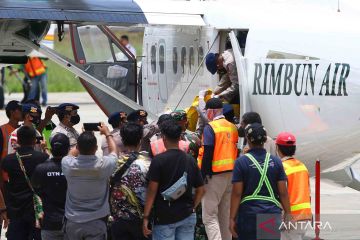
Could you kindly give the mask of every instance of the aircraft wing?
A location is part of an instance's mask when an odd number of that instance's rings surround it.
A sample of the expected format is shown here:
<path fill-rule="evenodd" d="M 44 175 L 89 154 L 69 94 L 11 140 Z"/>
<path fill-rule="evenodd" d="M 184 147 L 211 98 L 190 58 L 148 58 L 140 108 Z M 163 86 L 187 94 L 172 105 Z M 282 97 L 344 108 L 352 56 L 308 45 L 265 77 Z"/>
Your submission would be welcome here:
<path fill-rule="evenodd" d="M 2 0 L 0 3 L 0 19 L 29 20 L 58 21 L 64 21 L 65 23 L 76 22 L 98 24 L 114 25 L 153 24 L 191 25 L 201 26 L 205 24 L 202 18 L 202 10 L 200 5 L 188 2 L 164 1 L 155 2 L 146 0 L 145 1 L 139 0 L 136 1 L 128 0 L 39 0 Z"/>
<path fill-rule="evenodd" d="M 2 0 L 0 3 L 0 19 L 7 19 L 32 20 L 39 20 L 73 22 L 87 22 L 120 24 L 146 24 L 147 22 L 146 18 L 142 10 L 136 2 L 127 0 L 57 0 Z"/>

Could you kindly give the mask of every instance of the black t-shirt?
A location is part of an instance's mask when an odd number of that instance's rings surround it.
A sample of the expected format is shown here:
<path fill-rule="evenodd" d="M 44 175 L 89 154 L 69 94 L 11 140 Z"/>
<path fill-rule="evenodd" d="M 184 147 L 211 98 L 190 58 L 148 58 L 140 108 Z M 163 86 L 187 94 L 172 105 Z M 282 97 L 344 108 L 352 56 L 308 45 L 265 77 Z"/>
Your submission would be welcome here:
<path fill-rule="evenodd" d="M 191 156 L 178 149 L 170 149 L 165 152 L 154 157 L 154 158 L 151 162 L 150 168 L 148 174 L 148 180 L 151 181 L 158 182 L 159 184 L 158 192 L 155 200 L 154 209 L 155 224 L 171 224 L 182 220 L 191 215 L 193 208 L 193 200 L 192 189 L 200 187 L 203 185 L 203 180 L 199 169 L 196 164 L 195 159 Z M 160 194 L 171 186 L 182 177 L 185 171 L 187 172 L 187 191 L 178 199 L 170 202 L 163 199 L 162 195 Z"/>
<path fill-rule="evenodd" d="M 34 218 L 33 193 L 29 186 L 21 169 L 15 153 L 7 155 L 4 159 L 3 158 L 2 167 L 4 174 L 8 176 L 8 181 L 5 181 L 5 198 L 7 209 L 8 216 L 11 220 L 13 218 L 26 217 L 30 217 L 30 219 Z M 46 154 L 35 150 L 31 147 L 21 147 L 17 150 L 20 155 L 28 177 L 31 178 L 35 169 L 38 164 L 42 163 L 47 160 L 49 156 Z"/>
<path fill-rule="evenodd" d="M 47 230 L 61 230 L 64 216 L 65 208 L 67 185 L 66 179 L 62 172 L 61 160 L 54 159 L 50 159 L 45 162 L 37 166 L 33 174 L 32 179 L 32 183 L 35 190 L 39 195 L 43 201 L 44 217 L 42 224 L 42 229 Z"/>

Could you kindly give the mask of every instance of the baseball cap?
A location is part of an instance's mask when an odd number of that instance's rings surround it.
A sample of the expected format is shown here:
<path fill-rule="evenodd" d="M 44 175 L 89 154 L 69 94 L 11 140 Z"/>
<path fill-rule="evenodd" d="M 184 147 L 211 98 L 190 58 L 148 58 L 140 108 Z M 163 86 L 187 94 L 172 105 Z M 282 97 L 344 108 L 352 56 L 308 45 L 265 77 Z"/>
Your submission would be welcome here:
<path fill-rule="evenodd" d="M 42 112 L 40 107 L 34 104 L 26 103 L 28 104 L 23 104 L 22 107 L 22 112 L 27 113 L 39 113 L 41 114 Z"/>
<path fill-rule="evenodd" d="M 79 109 L 79 106 L 71 103 L 64 103 L 60 104 L 60 105 L 56 107 L 59 111 L 71 111 Z"/>
<path fill-rule="evenodd" d="M 205 60 L 206 66 L 209 72 L 213 75 L 217 72 L 217 54 L 213 53 L 208 53 Z"/>
<path fill-rule="evenodd" d="M 206 104 L 205 108 L 208 109 L 221 109 L 223 108 L 223 104 L 221 100 L 218 98 L 213 98 L 209 99 L 206 103 Z"/>
<path fill-rule="evenodd" d="M 180 121 L 184 121 L 187 120 L 187 115 L 185 111 L 183 110 L 177 110 L 173 112 L 172 111 L 171 115 L 174 120 L 180 122 Z"/>
<path fill-rule="evenodd" d="M 255 142 L 260 143 L 265 143 L 267 139 L 267 133 L 263 125 L 258 123 L 254 123 L 246 126 L 245 131 L 246 135 L 250 142 L 255 143 Z"/>
<path fill-rule="evenodd" d="M 276 144 L 284 146 L 296 146 L 296 139 L 294 135 L 288 132 L 282 132 L 277 136 L 276 140 Z"/>
<path fill-rule="evenodd" d="M 22 106 L 19 101 L 13 100 L 9 102 L 8 103 L 5 108 L 6 111 L 10 111 L 19 110 L 17 109 L 22 110 Z"/>
<path fill-rule="evenodd" d="M 122 121 L 127 119 L 127 113 L 122 111 L 118 111 L 120 112 L 115 112 L 110 115 L 108 119 L 108 123 L 111 124 L 120 123 L 121 119 Z"/>
<path fill-rule="evenodd" d="M 127 116 L 127 120 L 131 122 L 135 122 L 141 119 L 147 118 L 148 114 L 145 110 L 137 110 L 132 112 Z"/>
<path fill-rule="evenodd" d="M 70 146 L 70 141 L 68 137 L 65 134 L 61 133 L 57 133 L 51 140 L 50 142 L 52 154 L 58 156 L 66 155 L 69 150 Z"/>

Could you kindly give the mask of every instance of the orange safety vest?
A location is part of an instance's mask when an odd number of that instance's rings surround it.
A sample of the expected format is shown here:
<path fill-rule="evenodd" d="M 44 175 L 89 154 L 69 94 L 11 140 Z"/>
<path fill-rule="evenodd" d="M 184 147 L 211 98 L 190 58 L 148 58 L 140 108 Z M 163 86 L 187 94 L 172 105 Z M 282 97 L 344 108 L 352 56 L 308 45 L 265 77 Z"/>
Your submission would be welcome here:
<path fill-rule="evenodd" d="M 155 156 L 166 151 L 166 149 L 162 138 L 160 138 L 156 140 L 151 142 L 150 145 L 151 145 L 151 149 L 153 156 Z M 180 140 L 179 143 L 179 149 L 187 153 L 189 150 L 189 148 L 190 142 L 182 140 Z"/>
<path fill-rule="evenodd" d="M 3 143 L 0 159 L 2 160 L 8 153 L 8 144 L 11 134 L 15 129 L 8 123 L 1 126 L 0 129 L 2 133 Z"/>
<path fill-rule="evenodd" d="M 213 130 L 215 134 L 215 140 L 214 153 L 212 163 L 212 172 L 217 173 L 228 171 L 233 171 L 235 161 L 237 157 L 238 151 L 237 147 L 238 137 L 238 132 L 236 126 L 230 122 L 223 118 L 220 119 L 209 122 L 209 124 Z M 204 145 L 199 149 L 198 161 L 198 165 L 201 170 L 204 151 Z"/>
<path fill-rule="evenodd" d="M 34 58 L 28 58 L 28 62 L 25 65 L 25 71 L 29 76 L 31 78 L 41 75 L 46 72 L 46 68 L 45 64 L 41 61 L 41 59 L 37 57 L 32 57 Z"/>
<path fill-rule="evenodd" d="M 306 220 L 312 220 L 311 205 L 310 193 L 309 178 L 309 174 L 308 170 L 304 164 L 300 161 L 294 158 L 288 158 L 287 160 L 283 160 L 284 169 L 288 179 L 287 181 L 288 187 L 288 194 L 290 200 L 291 212 L 295 221 Z"/>

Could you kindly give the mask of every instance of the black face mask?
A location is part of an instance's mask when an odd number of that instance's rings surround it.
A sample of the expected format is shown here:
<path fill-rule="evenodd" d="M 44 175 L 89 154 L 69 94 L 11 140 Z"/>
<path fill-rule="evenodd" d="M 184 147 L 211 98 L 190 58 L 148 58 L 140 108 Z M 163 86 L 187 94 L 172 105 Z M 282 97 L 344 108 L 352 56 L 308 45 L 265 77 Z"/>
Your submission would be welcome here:
<path fill-rule="evenodd" d="M 40 117 L 32 117 L 32 118 L 31 122 L 36 126 L 38 126 L 39 125 L 41 121 Z"/>
<path fill-rule="evenodd" d="M 76 116 L 71 116 L 70 122 L 74 125 L 78 124 L 80 121 L 80 116 L 78 115 L 74 115 Z"/>
<path fill-rule="evenodd" d="M 239 137 L 244 138 L 245 136 L 245 129 L 243 127 L 239 127 L 238 132 Z"/>

